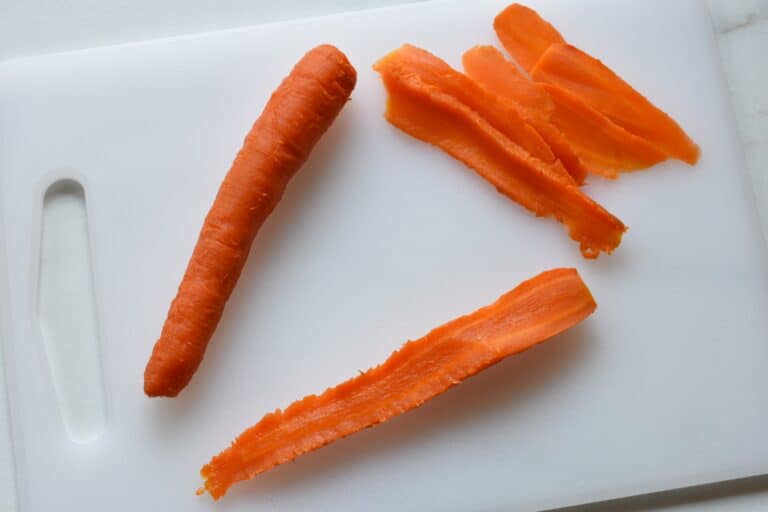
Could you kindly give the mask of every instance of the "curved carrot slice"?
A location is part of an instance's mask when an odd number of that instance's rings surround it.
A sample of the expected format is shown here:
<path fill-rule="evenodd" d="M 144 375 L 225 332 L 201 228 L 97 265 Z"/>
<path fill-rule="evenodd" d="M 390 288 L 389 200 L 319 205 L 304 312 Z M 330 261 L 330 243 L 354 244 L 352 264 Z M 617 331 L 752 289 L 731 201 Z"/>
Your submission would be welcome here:
<path fill-rule="evenodd" d="M 555 166 L 555 170 L 565 182 L 572 183 L 573 181 L 568 173 L 557 160 L 550 147 L 540 134 L 525 120 L 522 112 L 517 105 L 490 91 L 485 89 L 468 77 L 455 69 L 439 58 L 425 50 L 406 44 L 389 54 L 376 65 L 382 69 L 386 68 L 398 73 L 418 76 L 423 81 L 454 97 L 482 116 L 493 126 L 536 158 Z"/>
<path fill-rule="evenodd" d="M 600 252 L 610 252 L 617 247 L 626 228 L 620 221 L 583 193 L 576 185 L 566 184 L 548 167 L 513 143 L 478 114 L 451 96 L 421 81 L 419 77 L 395 72 L 380 62 L 375 65 L 382 77 L 389 94 L 386 116 L 389 122 L 418 139 L 433 144 L 470 167 L 496 187 L 498 191 L 517 202 L 537 215 L 554 217 L 568 227 L 571 238 L 579 242 L 582 254 L 587 258 L 596 258 Z"/>
<path fill-rule="evenodd" d="M 629 171 L 647 168 L 666 159 L 665 154 L 645 139 L 632 134 L 616 124 L 568 91 L 556 85 L 542 83 L 541 85 L 554 101 L 555 108 L 550 121 L 558 127 L 578 153 L 583 162 L 590 167 L 590 171 L 611 178 L 617 177 L 617 171 Z"/>
<path fill-rule="evenodd" d="M 537 113 L 546 120 L 554 109 L 553 102 L 546 93 L 526 76 L 495 47 L 487 45 L 473 47 L 462 55 L 462 63 L 465 71 L 469 77 L 493 92 L 517 102 L 530 111 Z"/>
<path fill-rule="evenodd" d="M 631 133 L 647 140 L 659 148 L 669 156 L 694 165 L 699 157 L 700 149 L 670 116 L 655 106 L 646 98 L 623 80 L 599 60 L 570 45 L 564 44 L 552 44 L 544 53 L 531 72 L 533 79 L 562 87 Z"/>
<path fill-rule="evenodd" d="M 525 6 L 516 3 L 509 6 L 496 16 L 493 24 L 497 35 L 505 48 L 524 69 L 529 72 L 551 44 L 566 42 L 561 34 L 548 22 L 541 18 L 537 12 Z"/>
<path fill-rule="evenodd" d="M 252 478 L 278 465 L 344 437 L 413 409 L 471 376 L 509 356 L 527 349 L 579 323 L 596 309 L 596 303 L 575 269 L 555 269 L 541 274 L 521 284 L 490 305 L 438 327 L 420 339 L 406 343 L 382 364 L 318 395 L 310 395 L 281 410 L 268 414 L 258 423 L 245 431 L 229 446 L 201 469 L 205 487 L 215 500 L 224 495 L 233 483 Z"/>
<path fill-rule="evenodd" d="M 279 201 L 290 179 L 307 159 L 312 148 L 331 124 L 349 98 L 356 81 L 356 72 L 342 52 L 332 46 L 324 45 L 308 51 L 274 93 L 247 136 L 242 147 L 224 180 L 205 220 L 189 264 L 146 368 L 144 385 L 145 393 L 150 396 L 176 396 L 187 384 L 198 367 L 241 271 L 256 233 Z"/>
<path fill-rule="evenodd" d="M 554 109 L 554 103 L 545 90 L 523 75 L 512 62 L 508 60 L 493 46 L 477 46 L 465 52 L 462 59 L 465 70 L 469 77 L 496 94 L 514 101 L 521 105 L 525 110 L 524 118 L 542 137 L 550 147 L 555 156 L 559 159 L 576 183 L 582 184 L 586 176 L 588 170 L 582 163 L 577 153 L 559 129 L 548 121 Z"/>

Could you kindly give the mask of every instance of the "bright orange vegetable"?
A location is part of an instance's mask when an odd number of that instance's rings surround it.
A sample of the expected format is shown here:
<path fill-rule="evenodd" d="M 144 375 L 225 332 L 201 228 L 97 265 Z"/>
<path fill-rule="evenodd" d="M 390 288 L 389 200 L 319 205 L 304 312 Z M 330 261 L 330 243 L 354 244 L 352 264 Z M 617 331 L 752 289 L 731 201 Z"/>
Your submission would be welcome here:
<path fill-rule="evenodd" d="M 399 73 L 416 75 L 425 82 L 456 98 L 483 117 L 493 126 L 536 158 L 554 167 L 553 172 L 561 177 L 564 182 L 573 183 L 571 177 L 555 156 L 547 143 L 534 127 L 527 122 L 525 114 L 516 104 L 484 88 L 434 55 L 422 49 L 407 44 L 391 53 L 383 64 Z"/>
<path fill-rule="evenodd" d="M 531 112 L 548 119 L 554 108 L 552 101 L 546 93 L 519 70 L 513 62 L 509 60 L 495 47 L 488 45 L 478 45 L 465 52 L 462 57 L 462 63 L 465 71 L 469 77 L 493 92 L 517 102 Z"/>
<path fill-rule="evenodd" d="M 578 153 L 582 161 L 589 167 L 590 171 L 611 178 L 617 177 L 617 171 L 628 171 L 644 169 L 666 159 L 666 155 L 648 141 L 629 132 L 617 125 L 566 90 L 556 85 L 541 84 L 554 101 L 555 109 L 550 119 L 567 138 L 570 144 Z"/>
<path fill-rule="evenodd" d="M 526 71 L 530 71 L 549 46 L 554 43 L 564 43 L 565 41 L 561 34 L 548 22 L 541 18 L 536 11 L 520 4 L 515 3 L 509 6 L 494 18 L 494 30 L 505 48 Z"/>
<path fill-rule="evenodd" d="M 629 132 L 645 139 L 656 146 L 669 156 L 694 165 L 699 157 L 699 148 L 670 116 L 655 106 L 599 60 L 570 45 L 564 44 L 552 44 L 543 54 L 531 72 L 534 80 L 560 86 L 592 107 Z"/>
<path fill-rule="evenodd" d="M 404 72 L 389 63 L 398 56 L 392 53 L 378 62 L 375 67 L 381 74 L 389 95 L 386 117 L 394 125 L 418 139 L 435 145 L 467 165 L 491 183 L 502 193 L 538 215 L 554 217 L 568 227 L 570 237 L 579 242 L 582 253 L 586 258 L 596 258 L 600 252 L 610 252 L 617 247 L 626 228 L 620 221 L 583 193 L 576 185 L 565 183 L 552 169 L 512 142 L 480 115 L 453 96 L 425 82 L 417 75 Z"/>
<path fill-rule="evenodd" d="M 187 384 L 198 367 L 244 264 L 256 233 L 281 198 L 288 182 L 308 157 L 312 148 L 331 124 L 349 98 L 356 81 L 356 72 L 342 52 L 332 46 L 324 45 L 308 51 L 274 93 L 248 134 L 240 151 L 225 178 L 200 232 L 199 238 L 176 296 L 172 303 L 160 337 L 155 345 L 145 371 L 144 391 L 149 396 L 176 396 Z"/>
<path fill-rule="evenodd" d="M 426 401 L 508 356 L 525 350 L 579 323 L 596 309 L 596 303 L 575 269 L 556 269 L 541 274 L 521 284 L 490 305 L 438 327 L 420 339 L 406 343 L 382 364 L 318 395 L 311 395 L 294 403 L 283 411 L 278 410 L 263 417 L 261 421 L 241 434 L 232 444 L 201 469 L 206 489 L 215 500 L 224 495 L 232 484 L 255 476 L 301 455 L 420 406 Z"/>
<path fill-rule="evenodd" d="M 586 177 L 587 169 L 582 163 L 577 153 L 557 127 L 548 121 L 554 109 L 554 103 L 545 90 L 522 74 L 512 62 L 508 60 L 493 46 L 477 46 L 465 52 L 462 59 L 464 68 L 469 77 L 492 92 L 516 102 L 525 109 L 523 117 L 542 137 L 549 145 L 554 154 L 577 183 L 581 184 Z"/>

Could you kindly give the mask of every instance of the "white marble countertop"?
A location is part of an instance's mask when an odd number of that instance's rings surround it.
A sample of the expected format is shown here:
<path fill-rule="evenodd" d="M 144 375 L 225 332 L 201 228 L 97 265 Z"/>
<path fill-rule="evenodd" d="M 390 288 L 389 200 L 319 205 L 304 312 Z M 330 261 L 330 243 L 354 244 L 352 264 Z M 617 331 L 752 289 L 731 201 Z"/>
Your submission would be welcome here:
<path fill-rule="evenodd" d="M 0 59 L 198 32 L 403 2 L 407 0 L 284 0 L 280 2 L 256 3 L 249 0 L 167 0 L 163 2 L 148 0 L 93 2 L 89 0 L 71 0 L 67 2 L 51 2 L 44 0 L 0 0 Z M 768 0 L 706 0 L 711 13 L 749 171 L 765 235 L 768 240 L 768 67 L 764 53 L 768 50 Z M 663 510 L 748 511 L 768 509 L 768 476 L 565 509 L 572 512 Z M 0 363 L 0 511 L 16 511 L 11 471 L 7 411 L 5 404 L 3 365 Z"/>

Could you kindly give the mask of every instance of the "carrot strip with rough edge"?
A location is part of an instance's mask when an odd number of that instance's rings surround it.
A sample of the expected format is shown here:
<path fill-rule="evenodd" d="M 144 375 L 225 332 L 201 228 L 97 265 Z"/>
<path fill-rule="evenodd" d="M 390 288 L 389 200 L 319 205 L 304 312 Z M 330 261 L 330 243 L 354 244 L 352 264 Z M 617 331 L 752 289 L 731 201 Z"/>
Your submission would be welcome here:
<path fill-rule="evenodd" d="M 349 98 L 356 81 L 356 72 L 342 52 L 330 45 L 323 45 L 310 50 L 297 64 L 273 94 L 246 137 L 243 146 L 222 183 L 215 200 L 205 220 L 192 256 L 146 368 L 144 384 L 145 393 L 150 396 L 175 396 L 186 386 L 199 365 L 245 262 L 252 242 L 260 227 L 278 203 L 290 179 L 306 160 L 315 144 L 329 127 Z"/>
<path fill-rule="evenodd" d="M 411 45 L 406 44 L 388 55 L 384 64 L 400 73 L 417 75 L 423 81 L 438 88 L 463 103 L 483 117 L 494 127 L 533 156 L 554 167 L 553 172 L 561 177 L 564 182 L 573 183 L 570 175 L 553 153 L 548 144 L 535 128 L 524 119 L 524 112 L 514 103 L 484 88 L 431 53 Z"/>
<path fill-rule="evenodd" d="M 619 171 L 633 171 L 647 168 L 666 159 L 666 155 L 655 146 L 646 140 L 630 133 L 600 113 L 566 90 L 556 85 L 541 83 L 543 87 L 554 101 L 555 109 L 550 119 L 565 136 L 578 153 L 583 163 L 589 167 L 590 171 L 615 180 Z"/>
<path fill-rule="evenodd" d="M 201 469 L 205 488 L 215 500 L 221 498 L 234 483 L 252 478 L 282 463 L 418 407 L 428 400 L 486 368 L 509 356 L 525 350 L 577 324 L 594 312 L 597 304 L 575 269 L 554 269 L 522 283 L 490 305 L 440 326 L 418 340 L 408 342 L 390 356 L 384 363 L 318 395 L 311 395 L 295 402 L 286 409 L 267 414 L 260 422 L 245 431 L 229 446 Z"/>
<path fill-rule="evenodd" d="M 497 190 L 539 216 L 550 216 L 562 222 L 568 229 L 570 237 L 579 243 L 584 258 L 596 258 L 602 252 L 610 253 L 617 247 L 626 228 L 623 223 L 582 192 L 576 185 L 567 184 L 552 174 L 551 170 L 515 144 L 492 126 L 481 116 L 455 98 L 420 80 L 417 76 L 401 73 L 387 65 L 387 56 L 374 66 L 381 73 L 389 98 L 385 115 L 389 122 L 416 138 L 435 145 L 473 169 L 497 188 Z"/>
<path fill-rule="evenodd" d="M 533 79 L 562 87 L 631 133 L 647 140 L 656 146 L 669 156 L 693 165 L 698 161 L 700 152 L 699 148 L 672 118 L 653 104 L 599 60 L 568 44 L 552 44 L 543 54 L 531 72 Z"/>
<path fill-rule="evenodd" d="M 477 46 L 465 52 L 462 58 L 464 69 L 469 77 L 496 94 L 514 101 L 524 108 L 523 117 L 542 137 L 549 145 L 554 154 L 577 183 L 583 183 L 588 170 L 582 163 L 577 153 L 559 129 L 549 121 L 554 108 L 554 103 L 545 90 L 522 74 L 512 62 L 506 59 L 502 53 L 492 46 Z"/>
<path fill-rule="evenodd" d="M 551 44 L 566 42 L 561 34 L 548 22 L 540 17 L 538 13 L 529 7 L 516 3 L 509 6 L 496 16 L 493 25 L 496 33 L 505 48 L 524 69 L 529 72 Z"/>
<path fill-rule="evenodd" d="M 497 94 L 517 102 L 531 112 L 534 112 L 547 119 L 553 110 L 554 106 L 549 96 L 528 77 L 523 74 L 512 61 L 508 60 L 500 51 L 493 46 L 487 45 L 478 45 L 465 52 L 462 57 L 462 64 L 467 75 L 478 83 Z"/>

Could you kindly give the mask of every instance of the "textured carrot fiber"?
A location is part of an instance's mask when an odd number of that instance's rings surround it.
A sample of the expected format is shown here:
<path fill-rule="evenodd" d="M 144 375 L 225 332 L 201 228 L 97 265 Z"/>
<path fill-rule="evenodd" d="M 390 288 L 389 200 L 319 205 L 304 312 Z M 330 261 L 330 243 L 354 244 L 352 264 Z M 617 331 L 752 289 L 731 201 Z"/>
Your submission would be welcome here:
<path fill-rule="evenodd" d="M 595 258 L 602 252 L 609 253 L 618 246 L 626 228 L 621 222 L 586 195 L 574 184 L 564 183 L 561 176 L 506 137 L 477 112 L 441 89 L 422 80 L 420 76 L 398 66 L 398 52 L 393 52 L 379 61 L 374 67 L 381 75 L 389 94 L 389 98 L 385 115 L 389 122 L 416 138 L 435 145 L 473 169 L 492 184 L 503 194 L 540 216 L 552 216 L 567 226 L 571 238 L 579 242 L 582 254 L 587 258 Z"/>
<path fill-rule="evenodd" d="M 144 391 L 149 396 L 176 396 L 188 383 L 202 361 L 206 349 L 246 260 L 252 242 L 261 226 L 280 200 L 289 181 L 306 160 L 315 144 L 329 127 L 347 101 L 356 83 L 356 72 L 343 53 L 331 45 L 321 45 L 306 53 L 273 94 L 246 137 L 243 146 L 223 181 L 213 204 L 203 224 L 198 240 L 175 298 L 172 303 L 160 336 L 155 345 L 144 374 Z"/>
<path fill-rule="evenodd" d="M 596 303 L 575 269 L 555 269 L 543 273 L 521 284 L 490 305 L 440 326 L 418 340 L 408 342 L 390 356 L 384 363 L 318 395 L 310 395 L 281 410 L 268 414 L 258 423 L 245 431 L 229 446 L 201 469 L 205 488 L 215 500 L 223 496 L 234 483 L 252 478 L 278 465 L 344 437 L 418 407 L 426 401 L 508 356 L 525 350 L 579 323 L 596 309 Z"/>
<path fill-rule="evenodd" d="M 430 52 L 411 45 L 406 44 L 389 55 L 385 65 L 394 69 L 399 73 L 417 75 L 425 82 L 456 98 L 483 117 L 495 128 L 536 158 L 549 165 L 553 174 L 559 176 L 565 183 L 573 183 L 571 177 L 556 157 L 548 144 L 535 128 L 529 124 L 522 109 L 513 101 L 508 100 L 492 91 L 486 89 Z"/>
<path fill-rule="evenodd" d="M 576 183 L 582 184 L 588 171 L 575 150 L 564 135 L 550 120 L 555 107 L 553 102 L 545 90 L 526 76 L 494 46 L 475 46 L 463 54 L 462 61 L 465 71 L 469 77 L 487 89 L 522 106 L 524 110 L 523 117 L 544 139 Z"/>

